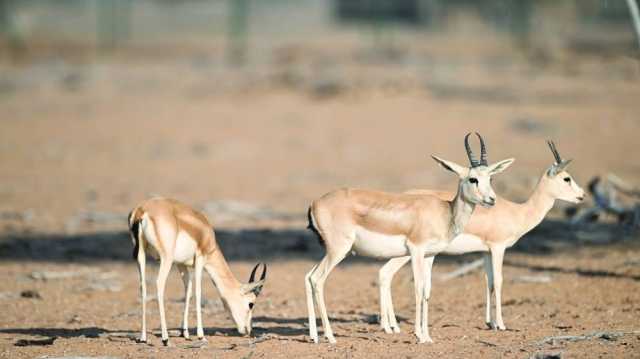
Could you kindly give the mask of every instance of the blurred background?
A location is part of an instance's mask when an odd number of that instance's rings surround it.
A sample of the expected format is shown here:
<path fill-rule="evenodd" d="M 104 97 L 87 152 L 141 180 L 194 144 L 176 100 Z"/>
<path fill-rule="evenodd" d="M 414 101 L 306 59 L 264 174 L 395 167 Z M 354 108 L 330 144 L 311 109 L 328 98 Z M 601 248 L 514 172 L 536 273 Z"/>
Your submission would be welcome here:
<path fill-rule="evenodd" d="M 576 158 L 573 170 L 582 184 L 597 174 L 613 172 L 631 182 L 640 179 L 640 167 L 627 157 L 636 147 L 640 45 L 634 29 L 628 0 L 542 1 L 335 0 L 267 1 L 76 0 L 0 1 L 0 103 L 2 122 L 0 157 L 0 209 L 4 230 L 73 231 L 90 228 L 73 220 L 90 212 L 124 213 L 148 195 L 161 194 L 204 206 L 210 201 L 233 201 L 209 206 L 265 206 L 301 218 L 310 200 L 336 187 L 355 186 L 397 191 L 418 187 L 453 187 L 456 181 L 430 161 L 429 153 L 464 162 L 462 139 L 466 132 L 479 131 L 487 138 L 492 160 L 515 156 L 518 164 L 498 180 L 501 192 L 524 199 L 552 158 L 543 140 L 555 139 L 563 156 Z"/>
<path fill-rule="evenodd" d="M 4 327 L 72 328 L 64 332 L 4 330 L 0 336 L 47 334 L 71 338 L 63 343 L 85 350 L 93 345 L 73 338 L 94 333 L 76 328 L 137 329 L 137 285 L 125 217 L 133 207 L 151 195 L 174 197 L 205 211 L 215 225 L 223 251 L 243 278 L 257 258 L 272 258 L 270 272 L 287 280 L 264 290 L 271 303 L 260 308 L 274 317 L 298 316 L 300 320 L 259 325 L 301 328 L 276 333 L 304 336 L 305 310 L 301 276 L 324 253 L 304 228 L 309 202 L 329 191 L 346 186 L 396 191 L 418 188 L 455 189 L 456 178 L 436 165 L 428 156 L 434 154 L 466 165 L 463 136 L 477 130 L 487 141 L 489 162 L 515 156 L 516 163 L 493 181 L 497 194 L 523 202 L 554 158 L 544 141 L 554 139 L 562 157 L 575 159 L 568 170 L 591 194 L 579 209 L 559 201 L 539 230 L 522 240 L 509 273 L 550 272 L 552 284 L 518 284 L 504 299 L 517 298 L 505 315 L 528 334 L 587 329 L 605 323 L 637 323 L 638 247 L 640 163 L 637 158 L 640 128 L 640 43 L 636 0 L 14 0 L 0 0 L 0 256 L 5 278 L 0 297 L 9 308 Z M 480 273 L 450 284 L 448 297 L 435 297 L 435 311 L 461 314 L 460 321 L 481 320 L 482 282 Z M 70 288 L 84 288 L 91 275 L 43 283 L 33 271 L 50 270 L 49 276 L 66 278 L 64 270 L 81 271 L 88 267 L 115 274 L 116 287 L 94 287 L 69 295 Z M 358 262 L 336 276 L 341 286 L 353 286 L 353 275 L 375 281 L 378 264 Z M 351 296 L 366 297 L 363 316 L 377 313 L 376 288 L 365 280 Z M 328 302 L 335 314 L 349 321 L 360 302 L 344 296 Z M 39 300 L 22 298 L 24 290 L 33 290 L 58 312 L 45 311 Z M 397 300 L 406 318 L 412 318 L 412 295 Z M 576 357 L 610 349 L 577 345 Z M 454 346 L 456 357 L 466 356 L 458 350 L 485 350 L 484 345 Z M 572 308 L 587 308 L 591 316 L 577 320 Z M 507 332 L 502 338 L 516 346 L 523 338 Z M 570 296 L 582 290 L 592 293 L 583 303 Z M 180 297 L 180 282 L 172 276 L 172 296 Z M 472 305 L 455 303 L 468 297 L 469 287 L 476 295 Z M 179 299 L 168 310 L 178 324 Z M 505 356 L 501 346 L 487 348 L 492 356 Z M 411 292 L 409 271 L 400 285 Z M 39 313 L 37 323 L 19 313 Z M 130 357 L 134 343 L 121 349 Z M 223 310 L 209 309 L 224 320 Z M 609 293 L 632 293 L 611 299 Z M 0 349 L 12 350 L 7 339 Z"/>

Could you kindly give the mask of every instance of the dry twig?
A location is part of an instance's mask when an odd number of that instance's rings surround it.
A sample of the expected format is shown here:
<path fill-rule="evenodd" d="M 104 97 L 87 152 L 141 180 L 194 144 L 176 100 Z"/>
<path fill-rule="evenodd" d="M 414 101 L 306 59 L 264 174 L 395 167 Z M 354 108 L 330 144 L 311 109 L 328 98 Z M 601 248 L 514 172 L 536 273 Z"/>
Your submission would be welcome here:
<path fill-rule="evenodd" d="M 463 265 L 457 269 L 448 273 L 442 275 L 437 278 L 441 281 L 447 281 L 454 278 L 460 277 L 479 268 L 483 266 L 484 260 L 481 258 Z"/>

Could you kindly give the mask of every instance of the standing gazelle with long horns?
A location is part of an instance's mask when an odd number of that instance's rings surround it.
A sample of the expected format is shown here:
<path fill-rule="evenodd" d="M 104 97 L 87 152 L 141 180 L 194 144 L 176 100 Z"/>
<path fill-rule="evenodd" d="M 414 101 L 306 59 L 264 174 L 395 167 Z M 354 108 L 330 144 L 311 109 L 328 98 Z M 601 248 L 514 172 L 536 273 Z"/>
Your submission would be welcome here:
<path fill-rule="evenodd" d="M 357 189 L 342 189 L 328 193 L 312 203 L 308 213 L 310 227 L 320 238 L 326 249 L 326 255 L 305 277 L 310 337 L 314 342 L 318 342 L 314 302 L 317 306 L 323 323 L 324 334 L 330 343 L 336 343 L 329 321 L 324 300 L 324 284 L 330 272 L 351 250 L 363 256 L 387 258 L 410 256 L 412 263 L 416 302 L 415 333 L 420 343 L 432 342 L 428 329 L 428 301 L 430 294 L 430 271 L 434 256 L 444 249 L 464 228 L 477 204 L 489 207 L 495 204 L 495 194 L 490 183 L 490 177 L 506 169 L 514 161 L 510 158 L 488 166 L 484 142 L 478 133 L 481 145 L 481 160 L 476 160 L 469 146 L 467 133 L 465 144 L 471 167 L 466 167 L 432 156 L 442 167 L 457 174 L 459 178 L 457 194 L 452 201 L 442 200 L 432 195 L 414 194 L 399 194 Z"/>
<path fill-rule="evenodd" d="M 547 142 L 554 156 L 555 161 L 542 175 L 530 198 L 525 203 L 516 203 L 498 197 L 495 206 L 489 209 L 481 208 L 474 212 L 462 235 L 457 236 L 442 253 L 451 254 L 461 254 L 480 251 L 485 252 L 484 258 L 486 277 L 486 311 L 485 322 L 491 329 L 506 330 L 502 317 L 501 300 L 503 278 L 502 269 L 505 250 L 513 245 L 525 234 L 535 227 L 542 221 L 557 199 L 575 203 L 581 202 L 584 198 L 585 192 L 565 170 L 571 160 L 562 160 L 552 140 Z M 379 270 L 381 326 L 388 333 L 400 331 L 396 320 L 392 302 L 391 289 L 391 282 L 395 274 L 412 257 L 406 256 L 392 259 Z M 444 200 L 454 198 L 454 193 L 444 191 L 413 190 L 406 192 L 411 194 L 434 195 Z M 491 295 L 495 292 L 495 322 L 491 319 Z"/>
<path fill-rule="evenodd" d="M 184 284 L 185 292 L 185 307 L 183 321 L 183 336 L 188 339 L 188 310 L 192 285 L 191 275 L 188 267 L 194 267 L 197 323 L 197 338 L 204 340 L 201 310 L 202 275 L 203 269 L 207 271 L 219 292 L 225 307 L 230 313 L 239 333 L 248 335 L 251 331 L 252 310 L 265 281 L 267 268 L 265 263 L 260 280 L 255 281 L 255 273 L 259 264 L 252 271 L 249 282 L 245 284 L 238 281 L 231 271 L 216 241 L 212 226 L 203 214 L 173 199 L 152 198 L 135 207 L 129 215 L 129 228 L 134 244 L 133 258 L 138 261 L 142 309 L 142 329 L 139 341 L 146 342 L 146 291 L 145 268 L 147 245 L 151 253 L 160 258 L 160 265 L 157 277 L 157 298 L 161 322 L 162 342 L 166 346 L 169 340 L 164 309 L 164 291 L 167 278 L 173 263 L 177 264 Z"/>

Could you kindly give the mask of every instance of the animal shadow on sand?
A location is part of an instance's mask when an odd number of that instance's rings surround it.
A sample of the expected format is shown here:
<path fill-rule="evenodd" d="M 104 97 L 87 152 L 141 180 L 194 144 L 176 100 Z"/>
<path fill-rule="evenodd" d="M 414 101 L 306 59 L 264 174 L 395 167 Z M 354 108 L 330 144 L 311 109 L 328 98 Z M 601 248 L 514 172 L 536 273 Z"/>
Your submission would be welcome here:
<path fill-rule="evenodd" d="M 101 232 L 75 235 L 55 234 L 11 233 L 0 235 L 0 259 L 16 261 L 28 260 L 42 262 L 77 263 L 88 263 L 118 261 L 132 261 L 132 247 L 130 235 L 126 230 L 113 232 Z M 319 262 L 324 254 L 324 250 L 314 234 L 304 228 L 272 229 L 245 229 L 231 230 L 222 228 L 216 230 L 217 241 L 228 261 L 253 261 L 257 259 L 279 261 L 307 259 Z M 580 246 L 604 246 L 623 242 L 632 243 L 626 239 L 635 238 L 615 224 L 600 223 L 578 228 L 571 226 L 566 220 L 547 219 L 520 240 L 509 250 L 538 256 L 565 251 L 571 251 Z M 377 261 L 364 257 L 351 258 L 350 263 L 366 263 Z M 580 233 L 589 233 L 589 240 L 580 237 Z M 448 256 L 438 256 L 447 262 Z"/>
<path fill-rule="evenodd" d="M 117 335 L 124 338 L 130 338 L 135 341 L 135 333 L 131 331 L 115 331 L 97 327 L 87 327 L 83 328 L 8 328 L 0 329 L 0 333 L 35 337 L 37 338 L 19 339 L 15 342 L 15 346 L 42 346 L 51 345 L 59 338 L 98 338 L 111 335 Z"/>

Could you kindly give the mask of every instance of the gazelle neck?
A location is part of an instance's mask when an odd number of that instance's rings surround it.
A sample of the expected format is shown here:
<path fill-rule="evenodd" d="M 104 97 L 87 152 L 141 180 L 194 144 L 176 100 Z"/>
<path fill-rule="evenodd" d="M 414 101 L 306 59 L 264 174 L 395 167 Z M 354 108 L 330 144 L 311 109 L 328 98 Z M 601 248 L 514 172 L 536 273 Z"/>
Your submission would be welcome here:
<path fill-rule="evenodd" d="M 207 256 L 205 267 L 206 270 L 209 274 L 214 284 L 223 298 L 224 298 L 233 291 L 240 290 L 242 283 L 238 281 L 231 271 L 219 248 L 217 248 L 214 252 Z"/>
<path fill-rule="evenodd" d="M 544 173 L 538 182 L 533 192 L 528 200 L 522 204 L 524 211 L 524 216 L 522 217 L 523 223 L 522 227 L 524 231 L 522 234 L 526 233 L 539 224 L 551 209 L 555 202 L 555 198 L 551 195 L 547 189 L 548 182 L 546 177 L 546 173 Z"/>
<path fill-rule="evenodd" d="M 475 204 L 465 201 L 462 194 L 462 189 L 459 184 L 456 195 L 450 203 L 451 213 L 451 224 L 449 230 L 449 239 L 451 240 L 459 234 L 463 232 L 464 228 L 469 221 L 474 210 Z"/>

